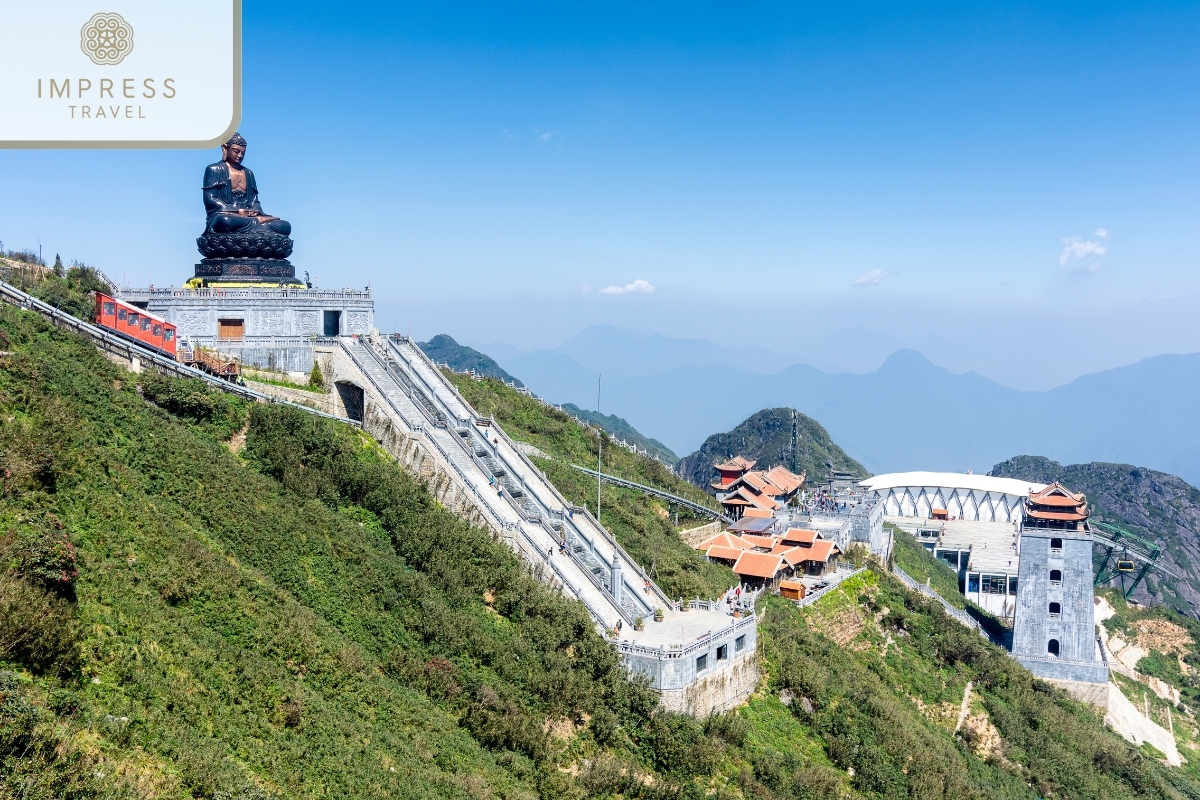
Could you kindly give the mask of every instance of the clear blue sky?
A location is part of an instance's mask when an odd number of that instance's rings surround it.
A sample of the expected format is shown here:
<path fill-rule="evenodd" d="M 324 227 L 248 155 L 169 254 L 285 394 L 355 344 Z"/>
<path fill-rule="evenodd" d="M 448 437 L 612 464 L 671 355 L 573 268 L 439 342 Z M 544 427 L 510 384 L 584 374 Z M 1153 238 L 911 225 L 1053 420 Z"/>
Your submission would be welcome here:
<path fill-rule="evenodd" d="M 245 1 L 243 131 L 266 209 L 293 222 L 296 264 L 326 286 L 373 286 L 380 326 L 532 349 L 551 346 L 593 323 L 776 349 L 858 369 L 873 368 L 891 348 L 910 345 L 956 371 L 973 369 L 1019 388 L 1040 388 L 1149 355 L 1200 350 L 1197 220 L 1200 209 L 1200 5 L 859 6 L 855 8 L 683 4 L 650 10 L 643 4 L 460 5 L 273 3 Z M 10 248 L 42 246 L 139 284 L 177 285 L 190 276 L 203 223 L 199 187 L 203 168 L 218 152 L 1 151 L 0 238 Z M 603 288 L 647 285 L 654 290 L 604 293 Z"/>

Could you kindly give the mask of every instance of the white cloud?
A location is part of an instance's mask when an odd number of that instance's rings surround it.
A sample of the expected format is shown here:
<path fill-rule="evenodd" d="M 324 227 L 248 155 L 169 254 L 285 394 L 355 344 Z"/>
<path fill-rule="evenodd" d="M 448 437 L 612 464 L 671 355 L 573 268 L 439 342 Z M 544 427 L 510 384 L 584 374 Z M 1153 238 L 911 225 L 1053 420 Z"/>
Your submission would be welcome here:
<path fill-rule="evenodd" d="M 655 291 L 655 287 L 645 280 L 638 279 L 631 283 L 623 286 L 610 285 L 600 290 L 600 293 L 609 294 L 640 293 L 650 293 Z"/>
<path fill-rule="evenodd" d="M 1059 266 L 1067 266 L 1070 262 L 1086 259 L 1090 256 L 1102 257 L 1107 251 L 1107 247 L 1102 243 L 1091 240 L 1084 240 L 1080 237 L 1076 236 L 1062 239 L 1064 248 L 1059 258 Z M 1098 265 L 1093 258 L 1088 268 L 1092 271 L 1098 270 Z M 1100 235 L 1103 231 L 1103 236 L 1107 238 L 1107 232 L 1101 229 L 1096 234 Z"/>
<path fill-rule="evenodd" d="M 852 284 L 858 286 L 865 286 L 878 285 L 891 273 L 880 269 L 873 269 L 856 279 Z"/>
<path fill-rule="evenodd" d="M 1108 238 L 1109 234 L 1105 228 L 1101 227 L 1096 230 L 1093 235 L 1102 238 Z"/>

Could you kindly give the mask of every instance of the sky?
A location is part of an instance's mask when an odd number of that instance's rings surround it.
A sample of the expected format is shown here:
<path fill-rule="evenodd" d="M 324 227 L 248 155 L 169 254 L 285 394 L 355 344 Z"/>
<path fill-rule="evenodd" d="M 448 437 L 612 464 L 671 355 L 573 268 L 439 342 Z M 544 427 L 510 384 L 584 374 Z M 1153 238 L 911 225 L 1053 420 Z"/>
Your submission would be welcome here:
<path fill-rule="evenodd" d="M 379 327 L 527 351 L 553 347 L 592 324 L 769 349 L 834 370 L 869 371 L 899 347 L 912 347 L 955 372 L 973 370 L 1017 389 L 1043 389 L 1152 355 L 1200 351 L 1198 250 L 1200 94 L 1200 4 L 770 5 L 284 3 L 245 0 L 243 132 L 265 210 L 293 223 L 294 264 L 323 287 L 373 287 Z M 33 247 L 91 264 L 132 285 L 178 285 L 191 276 L 204 219 L 199 188 L 204 166 L 220 158 L 214 151 L 0 151 L 0 239 L 8 249 Z"/>

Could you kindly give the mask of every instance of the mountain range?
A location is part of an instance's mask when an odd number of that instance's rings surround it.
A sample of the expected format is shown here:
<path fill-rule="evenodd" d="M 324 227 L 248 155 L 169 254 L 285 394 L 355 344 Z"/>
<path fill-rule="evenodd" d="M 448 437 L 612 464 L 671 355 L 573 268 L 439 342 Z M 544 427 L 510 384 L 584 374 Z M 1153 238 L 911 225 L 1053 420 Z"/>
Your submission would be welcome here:
<path fill-rule="evenodd" d="M 726 348 L 710 341 L 639 335 L 609 326 L 592 326 L 554 349 L 517 354 L 499 363 L 549 401 L 595 407 L 598 374 L 602 373 L 601 411 L 618 414 L 643 433 L 661 441 L 676 452 L 694 452 L 713 431 L 728 430 L 762 408 L 790 407 L 818 420 L 850 455 L 873 473 L 922 469 L 982 472 L 1016 452 L 1036 452 L 1061 462 L 1109 461 L 1141 464 L 1200 483 L 1200 420 L 1194 412 L 1200 385 L 1200 353 L 1151 357 L 1134 364 L 1087 375 L 1049 391 L 1019 391 L 972 372 L 956 375 L 913 350 L 897 350 L 873 372 L 830 374 L 766 348 Z"/>

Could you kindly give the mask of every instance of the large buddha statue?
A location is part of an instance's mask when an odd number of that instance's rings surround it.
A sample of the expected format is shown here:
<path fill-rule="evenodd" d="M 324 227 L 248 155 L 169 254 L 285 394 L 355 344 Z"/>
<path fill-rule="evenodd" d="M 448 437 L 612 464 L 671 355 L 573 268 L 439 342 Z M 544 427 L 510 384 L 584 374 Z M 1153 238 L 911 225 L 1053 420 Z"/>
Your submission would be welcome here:
<path fill-rule="evenodd" d="M 215 282 L 294 282 L 294 268 L 286 259 L 292 252 L 291 227 L 286 220 L 266 214 L 262 209 L 253 172 L 242 165 L 248 142 L 237 132 L 222 147 L 222 160 L 206 167 L 202 190 L 207 219 L 205 231 L 197 240 L 198 249 L 205 257 L 196 268 L 196 277 Z"/>

